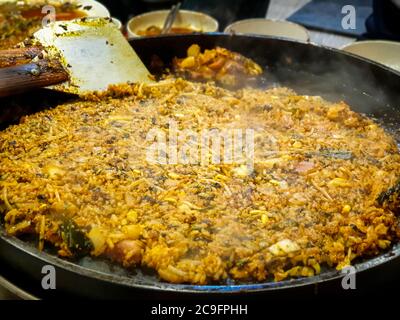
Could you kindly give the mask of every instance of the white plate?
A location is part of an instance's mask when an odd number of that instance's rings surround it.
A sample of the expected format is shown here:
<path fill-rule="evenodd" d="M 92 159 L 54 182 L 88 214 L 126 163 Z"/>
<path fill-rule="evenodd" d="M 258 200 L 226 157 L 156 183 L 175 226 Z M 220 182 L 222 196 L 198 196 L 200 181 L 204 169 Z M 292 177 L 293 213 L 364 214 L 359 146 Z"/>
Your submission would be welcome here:
<path fill-rule="evenodd" d="M 375 41 L 365 41 L 355 42 L 345 46 L 341 49 L 343 50 L 374 61 L 385 65 L 400 72 L 400 43 L 391 41 L 373 40 Z"/>
<path fill-rule="evenodd" d="M 227 26 L 224 31 L 226 33 L 252 34 L 274 36 L 297 40 L 305 42 L 309 41 L 309 34 L 306 28 L 298 24 L 286 21 L 272 20 L 265 19 L 261 18 L 257 18 L 253 19 L 249 19 L 237 21 Z"/>
<path fill-rule="evenodd" d="M 215 19 L 208 15 L 199 12 L 193 11 L 183 10 L 179 10 L 178 14 L 174 23 L 173 27 L 189 28 L 203 32 L 214 32 L 218 30 L 218 23 Z M 170 10 L 161 10 L 159 11 L 154 11 L 146 13 L 136 16 L 129 20 L 127 27 L 128 37 L 138 37 L 137 31 L 144 30 L 151 26 L 155 26 L 161 28 L 163 27 L 166 18 Z"/>

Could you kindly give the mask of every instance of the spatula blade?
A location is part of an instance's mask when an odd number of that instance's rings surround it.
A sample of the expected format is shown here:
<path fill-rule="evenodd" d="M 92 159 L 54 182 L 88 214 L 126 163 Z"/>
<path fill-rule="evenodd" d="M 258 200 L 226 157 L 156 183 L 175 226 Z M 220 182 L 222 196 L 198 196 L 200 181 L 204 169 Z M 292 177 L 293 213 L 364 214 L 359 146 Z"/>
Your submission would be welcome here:
<path fill-rule="evenodd" d="M 113 84 L 120 84 L 130 82 L 152 82 L 149 72 L 128 42 L 114 24 L 108 18 L 88 18 L 65 22 L 55 22 L 35 33 L 34 37 L 42 44 L 50 55 L 59 56 L 62 64 L 71 77 L 69 81 L 53 87 L 57 90 L 80 94 L 84 94 L 96 91 L 103 91 Z"/>

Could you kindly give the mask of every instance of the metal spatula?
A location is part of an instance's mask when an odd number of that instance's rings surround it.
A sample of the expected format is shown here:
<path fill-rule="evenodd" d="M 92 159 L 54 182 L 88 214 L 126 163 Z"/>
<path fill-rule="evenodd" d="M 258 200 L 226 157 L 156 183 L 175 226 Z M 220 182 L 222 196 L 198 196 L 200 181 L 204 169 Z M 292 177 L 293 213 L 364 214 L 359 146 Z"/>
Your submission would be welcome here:
<path fill-rule="evenodd" d="M 0 69 L 0 96 L 5 96 L 35 88 L 53 85 L 51 88 L 62 91 L 79 94 L 84 94 L 96 91 L 105 91 L 109 85 L 131 82 L 151 82 L 150 75 L 147 69 L 122 34 L 108 18 L 86 18 L 77 20 L 65 22 L 55 22 L 35 33 L 33 43 L 44 49 L 41 53 L 34 58 L 29 63 Z M 35 51 L 31 47 L 0 52 L 0 66 L 2 58 L 15 56 L 15 60 L 24 55 L 21 51 L 26 50 L 30 54 Z"/>

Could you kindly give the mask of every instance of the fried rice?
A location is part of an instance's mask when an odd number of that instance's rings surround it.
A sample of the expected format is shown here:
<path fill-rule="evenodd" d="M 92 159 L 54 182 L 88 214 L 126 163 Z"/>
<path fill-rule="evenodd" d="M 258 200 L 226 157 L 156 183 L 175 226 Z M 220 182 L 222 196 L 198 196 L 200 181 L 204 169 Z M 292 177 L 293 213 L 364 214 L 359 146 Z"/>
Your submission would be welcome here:
<path fill-rule="evenodd" d="M 161 279 L 168 282 L 197 284 L 224 283 L 229 279 L 238 282 L 257 282 L 320 274 L 322 267 L 343 268 L 358 259 L 374 256 L 389 248 L 400 236 L 398 219 L 391 209 L 377 203 L 378 196 L 397 183 L 400 173 L 400 155 L 394 139 L 375 122 L 353 111 L 343 102 L 331 103 L 317 96 L 301 96 L 287 88 L 226 90 L 210 84 L 202 84 L 176 79 L 149 85 L 134 85 L 115 88 L 106 95 L 68 104 L 25 117 L 20 123 L 0 132 L 0 210 L 6 230 L 10 235 L 19 236 L 26 234 L 36 235 L 39 250 L 55 245 L 61 258 L 85 255 L 110 258 L 128 268 L 146 267 L 155 270 Z M 181 130 L 189 129 L 195 132 L 211 128 L 254 129 L 254 163 L 251 169 L 242 163 L 153 164 L 146 159 L 146 150 L 152 142 L 146 139 L 147 132 L 155 128 L 166 131 L 172 118 Z"/>

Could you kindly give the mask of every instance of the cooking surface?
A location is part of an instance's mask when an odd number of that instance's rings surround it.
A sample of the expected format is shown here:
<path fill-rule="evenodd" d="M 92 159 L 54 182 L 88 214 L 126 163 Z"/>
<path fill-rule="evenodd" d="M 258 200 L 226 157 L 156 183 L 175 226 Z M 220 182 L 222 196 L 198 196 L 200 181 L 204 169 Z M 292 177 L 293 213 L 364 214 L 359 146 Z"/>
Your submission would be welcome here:
<path fill-rule="evenodd" d="M 324 0 L 314 0 L 306 5 L 287 19 L 290 21 L 299 23 L 307 27 L 314 28 L 321 30 L 325 30 L 329 32 L 343 33 L 352 36 L 360 36 L 366 32 L 365 21 L 372 12 L 372 0 L 351 0 L 353 1 L 343 0 L 330 1 Z M 356 28 L 352 29 L 344 30 L 341 25 L 341 21 L 338 17 L 342 9 L 345 5 L 352 5 L 357 8 L 356 13 Z"/>
<path fill-rule="evenodd" d="M 311 0 L 287 0 L 283 1 L 279 0 L 271 0 L 268 11 L 266 17 L 270 19 L 284 20 L 289 18 L 293 14 L 311 2 Z M 320 31 L 309 29 L 310 37 L 311 42 L 336 48 L 340 48 L 345 45 L 355 41 L 355 37 L 334 34 L 329 32 L 324 31 Z"/>
<path fill-rule="evenodd" d="M 7 284 L 6 281 L 9 282 L 4 278 L 0 277 L 0 300 L 9 300 L 16 299 L 20 298 L 13 293 L 6 289 L 6 286 L 8 286 L 8 282 Z"/>
<path fill-rule="evenodd" d="M 19 287 L 12 283 L 12 280 L 7 279 L 4 277 L 0 276 L 0 300 L 20 300 L 18 299 L 30 300 L 35 299 L 35 297 L 23 289 L 19 288 Z"/>

